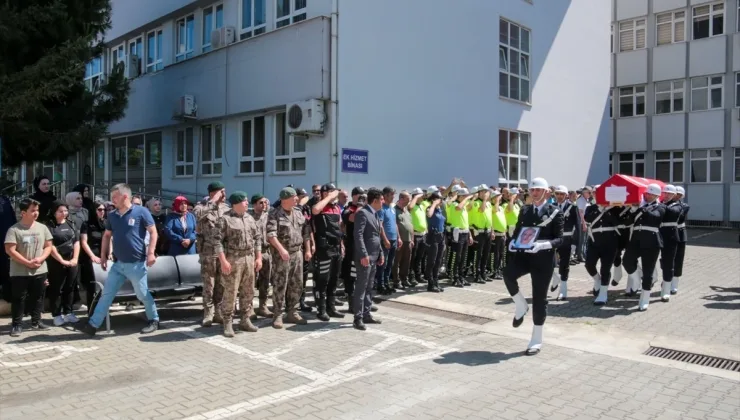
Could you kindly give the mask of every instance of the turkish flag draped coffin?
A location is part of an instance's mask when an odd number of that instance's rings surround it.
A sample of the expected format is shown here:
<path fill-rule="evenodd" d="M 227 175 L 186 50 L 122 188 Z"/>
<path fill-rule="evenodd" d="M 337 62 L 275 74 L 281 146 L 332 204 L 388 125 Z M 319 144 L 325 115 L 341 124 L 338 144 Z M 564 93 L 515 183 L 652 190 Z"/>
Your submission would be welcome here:
<path fill-rule="evenodd" d="M 665 185 L 663 182 L 652 179 L 615 174 L 599 186 L 595 191 L 595 196 L 597 204 L 604 205 L 623 204 L 627 205 L 634 204 L 640 204 L 648 185 L 652 183 L 659 185 L 663 189 Z"/>

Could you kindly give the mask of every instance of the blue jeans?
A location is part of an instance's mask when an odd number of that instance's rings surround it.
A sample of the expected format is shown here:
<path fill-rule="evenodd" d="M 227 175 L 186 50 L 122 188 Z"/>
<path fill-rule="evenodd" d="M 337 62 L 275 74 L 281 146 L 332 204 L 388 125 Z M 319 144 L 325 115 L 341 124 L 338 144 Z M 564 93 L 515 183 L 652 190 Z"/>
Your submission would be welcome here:
<path fill-rule="evenodd" d="M 109 273 L 99 301 L 92 316 L 89 321 L 90 325 L 97 328 L 102 324 L 117 293 L 123 285 L 126 280 L 131 282 L 137 297 L 144 304 L 146 313 L 147 319 L 151 321 L 159 321 L 154 299 L 148 289 L 147 278 L 147 268 L 145 262 L 128 263 L 116 262 L 109 268 Z"/>
<path fill-rule="evenodd" d="M 378 267 L 376 273 L 376 281 L 378 286 L 390 286 L 389 282 L 392 274 L 392 270 L 396 252 L 397 250 L 397 239 L 389 240 L 391 247 L 388 249 L 383 246 L 384 264 L 382 267 Z"/>

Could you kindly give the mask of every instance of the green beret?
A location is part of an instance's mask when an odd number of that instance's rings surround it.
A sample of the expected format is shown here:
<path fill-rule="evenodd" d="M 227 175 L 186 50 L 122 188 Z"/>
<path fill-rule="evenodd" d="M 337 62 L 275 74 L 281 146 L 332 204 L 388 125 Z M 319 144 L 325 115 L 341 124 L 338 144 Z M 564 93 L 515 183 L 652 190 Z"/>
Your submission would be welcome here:
<path fill-rule="evenodd" d="M 297 194 L 294 188 L 288 187 L 284 187 L 280 192 L 279 196 L 281 200 L 284 199 L 288 199 L 296 196 Z"/>
<path fill-rule="evenodd" d="M 248 197 L 246 192 L 241 191 L 236 191 L 229 196 L 229 203 L 233 205 L 238 204 L 245 201 Z"/>
<path fill-rule="evenodd" d="M 208 185 L 208 193 L 220 190 L 225 188 L 225 186 L 222 182 L 218 181 L 214 181 Z"/>
<path fill-rule="evenodd" d="M 251 199 L 251 204 L 255 204 L 260 200 L 264 198 L 265 197 L 261 194 L 255 194 Z"/>

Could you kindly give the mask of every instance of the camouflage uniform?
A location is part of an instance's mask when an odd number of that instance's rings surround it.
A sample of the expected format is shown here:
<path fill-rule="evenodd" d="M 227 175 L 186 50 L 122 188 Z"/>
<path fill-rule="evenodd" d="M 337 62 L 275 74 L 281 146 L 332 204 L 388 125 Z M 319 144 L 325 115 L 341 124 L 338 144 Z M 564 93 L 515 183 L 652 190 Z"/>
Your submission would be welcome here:
<path fill-rule="evenodd" d="M 254 296 L 255 266 L 255 255 L 262 250 L 255 248 L 261 246 L 263 239 L 261 230 L 252 216 L 246 213 L 238 214 L 232 209 L 227 212 L 217 221 L 218 227 L 214 232 L 217 256 L 222 252 L 231 266 L 231 273 L 220 275 L 223 288 L 223 298 L 220 307 L 224 327 L 225 335 L 233 336 L 231 325 L 237 293 L 239 293 L 239 304 L 241 319 L 240 326 L 242 330 L 253 332 L 257 331 L 249 319 L 252 309 L 252 303 Z"/>
<path fill-rule="evenodd" d="M 267 301 L 269 294 L 271 267 L 271 256 L 269 250 L 270 246 L 267 240 L 266 229 L 269 211 L 262 212 L 258 218 L 253 209 L 248 212 L 254 219 L 260 229 L 263 240 L 261 247 L 262 255 L 262 267 L 258 275 L 257 284 L 259 292 L 259 306 L 257 310 L 257 315 L 265 317 L 269 317 L 274 316 L 267 307 Z"/>
<path fill-rule="evenodd" d="M 302 292 L 303 268 L 303 260 L 302 247 L 304 243 L 310 240 L 310 228 L 303 215 L 297 208 L 287 212 L 281 206 L 269 212 L 266 228 L 268 238 L 275 237 L 290 255 L 289 261 L 283 261 L 277 249 L 273 247 L 270 248 L 272 262 L 271 282 L 273 286 L 273 294 L 274 328 L 282 328 L 282 309 L 286 308 L 287 315 L 286 322 L 303 324 L 306 322 L 298 314 L 295 307 L 299 300 Z"/>
<path fill-rule="evenodd" d="M 216 250 L 217 244 L 214 233 L 218 227 L 217 221 L 230 209 L 225 203 L 214 204 L 204 199 L 193 208 L 196 219 L 196 244 L 200 244 L 198 251 L 201 268 L 201 279 L 203 283 L 202 297 L 204 313 L 203 326 L 210 326 L 214 319 L 214 304 L 217 309 L 223 295 L 223 288 L 221 282 L 220 266 Z M 216 313 L 216 323 L 221 318 L 220 314 Z"/>

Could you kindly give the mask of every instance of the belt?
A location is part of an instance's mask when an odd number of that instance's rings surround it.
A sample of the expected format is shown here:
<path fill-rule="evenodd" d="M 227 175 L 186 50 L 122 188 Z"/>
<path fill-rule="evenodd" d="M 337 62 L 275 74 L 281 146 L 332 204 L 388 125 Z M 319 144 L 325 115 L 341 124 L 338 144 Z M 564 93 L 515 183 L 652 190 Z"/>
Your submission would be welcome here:
<path fill-rule="evenodd" d="M 635 226 L 633 230 L 639 230 L 648 231 L 656 233 L 660 232 L 659 231 L 659 229 L 655 227 L 649 226 L 637 225 L 639 226 Z"/>
<path fill-rule="evenodd" d="M 426 234 L 428 232 L 424 231 L 426 232 L 416 232 L 415 230 L 414 235 L 415 236 L 422 236 Z"/>
<path fill-rule="evenodd" d="M 597 228 L 593 228 L 591 231 L 591 232 L 596 233 L 611 232 L 615 232 L 618 230 L 617 227 L 599 227 Z"/>
<path fill-rule="evenodd" d="M 562 235 L 565 237 L 569 237 L 574 235 L 575 231 L 575 227 L 571 230 L 572 231 L 566 232 Z"/>
<path fill-rule="evenodd" d="M 676 226 L 680 229 L 684 229 L 686 228 L 686 224 L 685 223 L 681 223 Z"/>
<path fill-rule="evenodd" d="M 661 223 L 660 227 L 678 227 L 678 223 L 676 222 L 668 222 L 664 223 Z"/>
<path fill-rule="evenodd" d="M 506 232 L 502 232 L 494 231 L 494 236 L 499 237 L 504 237 L 506 236 Z"/>
<path fill-rule="evenodd" d="M 474 228 L 470 230 L 472 230 L 475 236 L 476 236 L 482 233 L 489 233 L 490 231 L 490 229 L 476 229 Z"/>
<path fill-rule="evenodd" d="M 628 229 L 628 226 L 626 225 L 618 225 L 617 228 L 620 229 Z"/>

